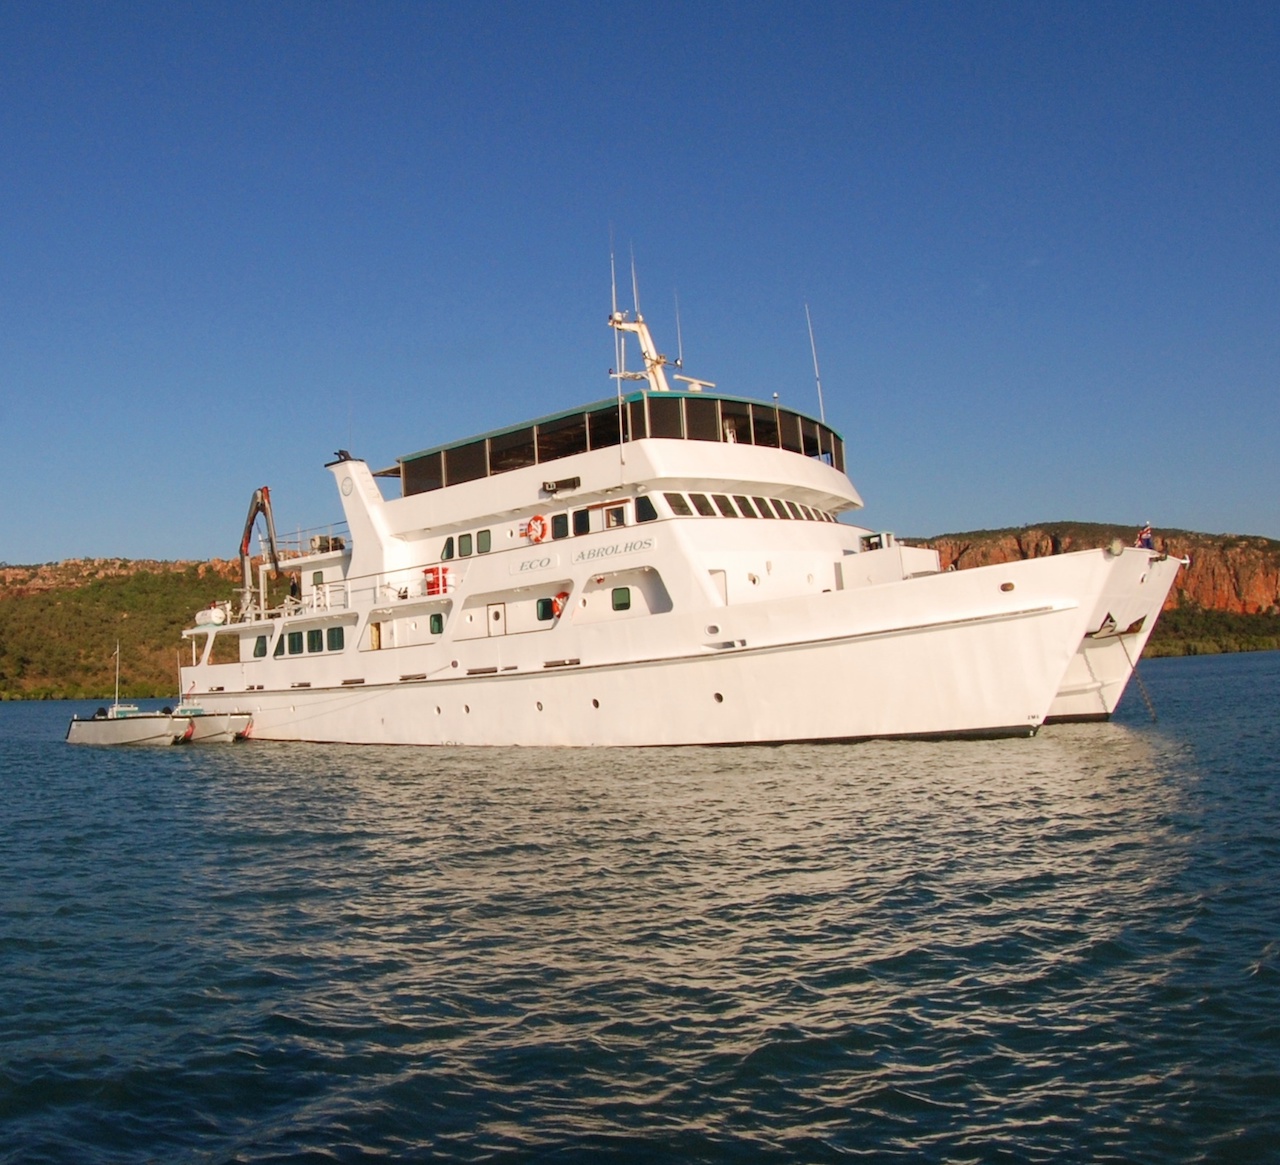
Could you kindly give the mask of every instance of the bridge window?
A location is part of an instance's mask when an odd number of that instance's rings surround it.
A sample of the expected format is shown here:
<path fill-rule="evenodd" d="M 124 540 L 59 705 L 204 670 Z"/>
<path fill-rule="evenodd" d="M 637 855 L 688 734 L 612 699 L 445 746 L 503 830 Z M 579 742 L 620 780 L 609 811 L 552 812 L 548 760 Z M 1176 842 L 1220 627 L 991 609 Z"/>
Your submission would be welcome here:
<path fill-rule="evenodd" d="M 557 540 L 565 538 L 569 536 L 569 515 L 564 512 L 552 515 L 551 521 L 551 526 L 552 538 Z"/>
<path fill-rule="evenodd" d="M 529 426 L 512 432 L 498 435 L 490 439 L 490 469 L 492 473 L 500 473 L 536 464 L 537 461 L 533 427 Z"/>
<path fill-rule="evenodd" d="M 716 512 L 710 501 L 705 494 L 693 493 L 690 497 L 691 502 L 698 513 L 703 516 L 714 516 Z"/>
<path fill-rule="evenodd" d="M 775 517 L 772 507 L 767 499 L 760 497 L 755 497 L 754 500 L 756 507 L 762 517 L 771 518 Z"/>
<path fill-rule="evenodd" d="M 803 448 L 800 426 L 801 418 L 795 414 L 779 409 L 779 431 L 781 447 L 791 452 L 800 453 Z"/>
<path fill-rule="evenodd" d="M 682 420 L 682 397 L 656 396 L 649 396 L 650 437 L 659 438 L 682 439 L 684 435 Z"/>
<path fill-rule="evenodd" d="M 607 508 L 605 511 L 605 528 L 608 529 L 625 526 L 625 508 L 621 506 Z"/>
<path fill-rule="evenodd" d="M 728 517 L 737 517 L 738 515 L 728 497 L 724 495 L 712 495 L 712 499 L 715 503 L 716 507 L 723 516 Z"/>
<path fill-rule="evenodd" d="M 301 654 L 303 650 L 303 634 L 299 631 L 288 632 L 288 655 L 295 655 Z"/>
<path fill-rule="evenodd" d="M 637 523 L 653 521 L 658 518 L 657 511 L 651 498 L 646 495 L 639 495 L 635 501 L 635 519 Z"/>
<path fill-rule="evenodd" d="M 538 425 L 537 441 L 538 459 L 540 463 L 587 451 L 587 430 L 585 414 L 577 414 L 572 416 Z"/>
<path fill-rule="evenodd" d="M 469 532 L 458 536 L 458 551 L 459 557 L 466 557 L 471 556 L 473 549 L 473 536 Z"/>
<path fill-rule="evenodd" d="M 586 414 L 590 448 L 596 449 L 618 445 L 621 441 L 619 407 L 613 405 Z"/>
<path fill-rule="evenodd" d="M 685 399 L 685 406 L 687 433 L 689 439 L 708 441 L 719 441 L 721 437 L 719 419 L 719 403 L 715 398 L 691 397 Z"/>
<path fill-rule="evenodd" d="M 734 495 L 733 499 L 742 515 L 749 518 L 754 518 L 758 517 L 748 498 L 744 496 Z"/>
<path fill-rule="evenodd" d="M 323 631 L 320 629 L 311 629 L 306 632 L 307 638 L 307 651 L 311 653 L 323 651 L 324 643 Z"/>
<path fill-rule="evenodd" d="M 770 406 L 752 403 L 751 409 L 753 437 L 754 443 L 758 445 L 777 448 L 779 444 L 778 415 L 776 408 Z"/>
<path fill-rule="evenodd" d="M 255 638 L 253 653 L 253 658 L 258 659 L 266 657 L 268 639 L 266 635 L 260 635 Z"/>
<path fill-rule="evenodd" d="M 445 541 L 441 554 L 441 560 L 451 560 L 454 556 L 454 540 L 451 535 Z"/>
<path fill-rule="evenodd" d="M 730 443 L 752 444 L 750 405 L 744 402 L 722 400 L 720 403 L 723 440 Z"/>
<path fill-rule="evenodd" d="M 673 514 L 677 516 L 691 516 L 693 512 L 688 502 L 682 493 L 665 493 L 664 497 Z"/>
<path fill-rule="evenodd" d="M 342 651 L 344 647 L 344 630 L 342 626 L 335 626 L 327 629 L 326 635 L 327 647 L 329 651 Z"/>
<path fill-rule="evenodd" d="M 573 531 L 574 535 L 583 535 L 589 533 L 591 529 L 591 513 L 590 509 L 581 509 L 573 512 L 572 518 L 573 522 Z"/>
<path fill-rule="evenodd" d="M 445 451 L 445 479 L 448 486 L 485 477 L 488 473 L 487 444 L 486 440 L 479 440 L 456 448 Z"/>

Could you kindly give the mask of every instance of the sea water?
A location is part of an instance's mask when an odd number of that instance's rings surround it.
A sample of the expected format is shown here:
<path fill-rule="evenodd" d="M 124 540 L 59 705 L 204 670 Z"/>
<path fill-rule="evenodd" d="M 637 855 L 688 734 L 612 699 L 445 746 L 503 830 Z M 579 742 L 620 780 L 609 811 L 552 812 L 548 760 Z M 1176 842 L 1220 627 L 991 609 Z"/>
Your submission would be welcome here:
<path fill-rule="evenodd" d="M 62 743 L 71 704 L 0 705 L 0 1162 L 567 1161 L 1255 1161 L 1280 1159 L 1280 653 L 1146 662 L 1141 672 L 1157 721 L 1135 688 L 1113 723 L 1050 727 L 1032 740 L 653 750 L 440 750 L 252 744 L 143 750 L 76 748 Z"/>

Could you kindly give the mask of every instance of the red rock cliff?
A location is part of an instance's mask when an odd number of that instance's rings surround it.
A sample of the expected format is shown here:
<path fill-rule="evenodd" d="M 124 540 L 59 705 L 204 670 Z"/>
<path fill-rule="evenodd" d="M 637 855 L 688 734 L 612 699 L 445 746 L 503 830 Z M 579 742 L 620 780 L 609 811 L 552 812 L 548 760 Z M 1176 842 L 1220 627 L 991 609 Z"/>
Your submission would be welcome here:
<path fill-rule="evenodd" d="M 1165 608 L 1189 605 L 1237 613 L 1273 613 L 1280 609 L 1280 542 L 1253 536 L 1210 535 L 1181 531 L 1155 532 L 1155 548 L 1171 555 L 1190 559 L 1190 565 L 1180 572 Z M 1076 523 L 1057 523 L 1020 529 L 943 535 L 926 541 L 939 552 L 943 566 L 962 569 L 1108 545 L 1115 537 L 1127 544 L 1134 542 L 1134 528 Z"/>

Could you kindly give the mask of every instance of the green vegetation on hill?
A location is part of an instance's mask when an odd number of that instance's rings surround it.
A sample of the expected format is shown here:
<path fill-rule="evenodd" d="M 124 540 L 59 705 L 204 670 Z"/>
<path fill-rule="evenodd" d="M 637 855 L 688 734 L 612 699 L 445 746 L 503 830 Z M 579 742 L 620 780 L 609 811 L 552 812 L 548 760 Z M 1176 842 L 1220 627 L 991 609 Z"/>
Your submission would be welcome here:
<path fill-rule="evenodd" d="M 1164 611 L 1161 615 L 1145 651 L 1146 656 L 1180 656 L 1280 649 L 1280 615 L 1272 613 L 1242 614 L 1188 606 Z"/>
<path fill-rule="evenodd" d="M 121 653 L 121 694 L 130 698 L 175 696 L 181 630 L 191 624 L 195 610 L 232 595 L 234 584 L 193 564 L 184 570 L 149 570 L 85 580 L 82 584 L 43 590 L 0 588 L 0 698 L 109 698 L 114 691 L 115 669 L 113 654 L 118 639 Z"/>

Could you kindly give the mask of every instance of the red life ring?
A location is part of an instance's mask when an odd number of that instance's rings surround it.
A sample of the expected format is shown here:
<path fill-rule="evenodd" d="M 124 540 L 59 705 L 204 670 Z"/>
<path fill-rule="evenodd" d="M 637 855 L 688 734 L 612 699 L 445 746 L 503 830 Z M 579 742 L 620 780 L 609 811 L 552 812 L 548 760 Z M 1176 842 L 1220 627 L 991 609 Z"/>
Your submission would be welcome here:
<path fill-rule="evenodd" d="M 568 592 L 562 591 L 552 598 L 552 608 L 553 616 L 559 618 L 564 610 L 570 596 Z"/>
<path fill-rule="evenodd" d="M 541 515 L 535 515 L 529 521 L 527 527 L 527 536 L 532 543 L 540 543 L 546 539 L 550 531 L 547 519 Z"/>

